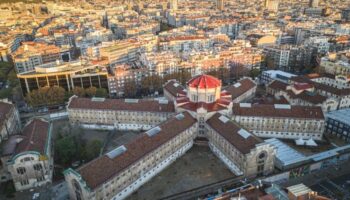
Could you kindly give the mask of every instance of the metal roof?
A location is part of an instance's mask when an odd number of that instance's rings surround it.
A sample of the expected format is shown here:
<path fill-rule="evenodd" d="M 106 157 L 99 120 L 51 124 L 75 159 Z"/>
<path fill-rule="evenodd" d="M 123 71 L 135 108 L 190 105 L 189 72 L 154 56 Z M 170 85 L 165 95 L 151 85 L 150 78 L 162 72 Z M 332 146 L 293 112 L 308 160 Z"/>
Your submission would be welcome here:
<path fill-rule="evenodd" d="M 328 112 L 326 115 L 327 120 L 329 118 L 343 123 L 346 124 L 350 125 L 350 108 L 346 108 L 348 109 L 344 109 Z"/>
<path fill-rule="evenodd" d="M 277 159 L 281 161 L 281 163 L 285 166 L 300 162 L 301 161 L 306 160 L 306 157 L 302 154 L 297 151 L 281 141 L 281 140 L 275 138 L 271 138 L 264 141 L 276 147 L 277 151 L 276 156 Z"/>

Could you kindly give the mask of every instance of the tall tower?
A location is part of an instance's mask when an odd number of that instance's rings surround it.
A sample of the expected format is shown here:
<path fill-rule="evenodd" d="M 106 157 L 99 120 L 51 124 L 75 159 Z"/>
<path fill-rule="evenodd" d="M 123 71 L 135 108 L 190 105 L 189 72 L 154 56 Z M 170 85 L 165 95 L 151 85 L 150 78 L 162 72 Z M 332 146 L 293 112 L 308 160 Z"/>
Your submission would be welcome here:
<path fill-rule="evenodd" d="M 216 4 L 217 8 L 217 9 L 222 10 L 224 9 L 224 0 L 217 0 Z"/>
<path fill-rule="evenodd" d="M 309 7 L 315 7 L 313 8 L 318 7 L 319 3 L 319 0 L 309 0 Z"/>
<path fill-rule="evenodd" d="M 170 0 L 170 9 L 175 10 L 179 9 L 178 8 L 178 0 Z"/>

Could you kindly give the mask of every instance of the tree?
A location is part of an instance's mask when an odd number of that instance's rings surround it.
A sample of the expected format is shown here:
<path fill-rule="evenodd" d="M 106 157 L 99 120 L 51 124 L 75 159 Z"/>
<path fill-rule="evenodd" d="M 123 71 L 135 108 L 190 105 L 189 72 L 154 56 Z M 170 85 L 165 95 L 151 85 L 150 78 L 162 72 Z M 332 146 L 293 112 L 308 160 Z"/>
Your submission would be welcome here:
<path fill-rule="evenodd" d="M 66 91 L 61 87 L 55 86 L 52 87 L 46 86 L 33 91 L 28 93 L 26 97 L 26 101 L 33 107 L 40 106 L 55 105 L 64 103 Z"/>
<path fill-rule="evenodd" d="M 85 151 L 86 153 L 86 160 L 88 161 L 93 159 L 97 157 L 100 153 L 102 146 L 102 142 L 100 140 L 94 139 L 96 140 L 92 140 L 87 143 Z"/>
<path fill-rule="evenodd" d="M 135 82 L 136 81 L 127 81 L 126 83 L 125 81 L 124 88 L 124 96 L 130 98 L 135 97 L 137 92 L 137 86 Z"/>
<path fill-rule="evenodd" d="M 252 79 L 254 79 L 260 75 L 260 69 L 252 69 L 250 72 L 250 77 L 251 75 Z"/>
<path fill-rule="evenodd" d="M 96 87 L 92 87 L 94 86 L 90 87 L 86 89 L 85 90 L 86 96 L 90 97 L 94 97 L 96 94 L 96 89 L 97 91 Z"/>
<path fill-rule="evenodd" d="M 160 76 L 156 75 L 152 75 L 150 76 L 144 77 L 141 82 L 141 86 L 143 91 L 147 93 L 152 93 L 156 91 L 160 91 L 162 88 L 162 78 Z"/>
<path fill-rule="evenodd" d="M 64 137 L 57 140 L 55 146 L 55 157 L 60 160 L 60 163 L 64 165 L 69 165 L 75 156 L 77 152 L 77 149 L 75 141 L 73 137 L 71 136 L 66 136 L 68 137 Z"/>
<path fill-rule="evenodd" d="M 108 97 L 108 93 L 106 89 L 104 88 L 97 88 L 96 91 L 96 97 L 104 97 L 102 98 Z"/>
<path fill-rule="evenodd" d="M 74 87 L 73 92 L 73 94 L 79 97 L 85 97 L 85 92 L 84 88 L 78 87 Z"/>

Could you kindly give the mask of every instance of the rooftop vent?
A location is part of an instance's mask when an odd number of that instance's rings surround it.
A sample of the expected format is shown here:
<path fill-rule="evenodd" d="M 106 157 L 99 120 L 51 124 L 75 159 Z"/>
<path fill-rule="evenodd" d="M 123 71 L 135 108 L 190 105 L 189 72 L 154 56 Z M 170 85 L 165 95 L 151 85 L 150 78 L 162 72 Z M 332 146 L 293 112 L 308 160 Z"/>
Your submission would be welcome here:
<path fill-rule="evenodd" d="M 93 97 L 91 100 L 91 101 L 96 102 L 104 102 L 105 100 L 105 98 Z"/>
<path fill-rule="evenodd" d="M 274 107 L 276 109 L 291 109 L 291 105 L 285 104 L 275 104 Z"/>
<path fill-rule="evenodd" d="M 147 131 L 146 130 L 146 134 L 150 137 L 151 137 L 157 134 L 161 131 L 161 129 L 158 125 L 157 127 L 155 127 Z"/>
<path fill-rule="evenodd" d="M 122 146 L 120 146 L 115 149 L 111 151 L 106 154 L 110 159 L 113 159 L 125 152 L 127 149 L 123 144 Z"/>
<path fill-rule="evenodd" d="M 178 120 L 180 120 L 184 119 L 185 116 L 181 113 L 177 115 L 174 117 Z"/>
<path fill-rule="evenodd" d="M 240 103 L 240 107 L 249 108 L 251 108 L 251 103 Z"/>
<path fill-rule="evenodd" d="M 220 121 L 224 123 L 227 123 L 229 120 L 229 118 L 225 117 L 227 116 L 221 115 L 219 118 Z"/>
<path fill-rule="evenodd" d="M 252 135 L 247 131 L 243 129 L 241 129 L 238 131 L 238 135 L 239 134 L 245 139 L 246 139 L 250 136 Z"/>
<path fill-rule="evenodd" d="M 241 85 L 241 83 L 237 82 L 239 83 L 235 83 L 233 86 L 236 88 L 240 87 Z"/>
<path fill-rule="evenodd" d="M 125 103 L 138 103 L 139 101 L 139 99 L 125 99 Z"/>

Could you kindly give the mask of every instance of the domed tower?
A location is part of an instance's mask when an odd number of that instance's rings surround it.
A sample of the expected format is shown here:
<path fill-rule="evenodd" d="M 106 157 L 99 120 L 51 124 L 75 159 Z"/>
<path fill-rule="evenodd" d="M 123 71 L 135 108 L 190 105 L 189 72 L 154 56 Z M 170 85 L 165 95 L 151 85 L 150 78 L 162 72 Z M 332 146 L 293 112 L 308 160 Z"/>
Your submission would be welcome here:
<path fill-rule="evenodd" d="M 191 102 L 197 103 L 201 102 L 206 103 L 211 103 L 216 102 L 219 98 L 220 100 L 221 86 L 221 81 L 218 79 L 212 76 L 206 75 L 200 75 L 191 79 L 187 84 L 187 96 Z"/>
<path fill-rule="evenodd" d="M 208 75 L 197 75 L 187 82 L 187 87 L 186 94 L 177 98 L 175 102 L 175 105 L 177 112 L 188 111 L 193 117 L 197 118 L 199 126 L 198 131 L 200 135 L 204 135 L 205 131 L 205 121 L 215 114 L 217 112 L 224 114 L 229 115 L 231 114 L 232 106 L 231 96 L 226 93 L 221 91 L 222 84 L 220 80 L 212 76 Z"/>

